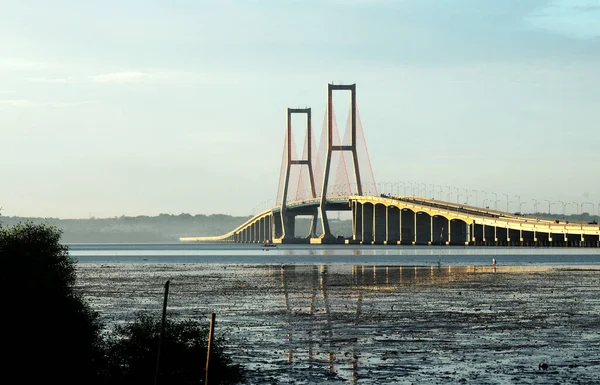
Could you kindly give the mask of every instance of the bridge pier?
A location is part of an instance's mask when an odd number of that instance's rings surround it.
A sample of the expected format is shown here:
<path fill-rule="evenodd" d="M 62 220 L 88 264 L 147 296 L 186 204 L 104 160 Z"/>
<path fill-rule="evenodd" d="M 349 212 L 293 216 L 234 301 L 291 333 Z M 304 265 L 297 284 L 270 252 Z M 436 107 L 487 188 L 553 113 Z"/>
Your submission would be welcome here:
<path fill-rule="evenodd" d="M 370 244 L 373 240 L 374 215 L 374 208 L 372 204 L 362 204 L 362 235 L 361 244 Z"/>
<path fill-rule="evenodd" d="M 386 235 L 385 244 L 389 245 L 392 244 L 397 244 L 401 239 L 401 220 L 400 209 L 396 207 L 392 206 L 386 206 Z"/>
<path fill-rule="evenodd" d="M 373 226 L 373 237 L 372 244 L 384 244 L 387 238 L 388 227 L 387 218 L 387 209 L 385 205 L 381 204 L 374 205 Z"/>

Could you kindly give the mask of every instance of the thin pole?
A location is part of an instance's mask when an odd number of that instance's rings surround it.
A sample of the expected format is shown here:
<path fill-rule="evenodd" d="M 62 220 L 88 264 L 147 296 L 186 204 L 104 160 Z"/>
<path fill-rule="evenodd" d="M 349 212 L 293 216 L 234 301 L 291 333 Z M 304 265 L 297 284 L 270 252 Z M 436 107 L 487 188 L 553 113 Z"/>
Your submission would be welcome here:
<path fill-rule="evenodd" d="M 161 325 L 161 329 L 159 335 L 158 348 L 157 353 L 156 368 L 154 381 L 154 385 L 158 385 L 158 380 L 160 369 L 160 360 L 162 344 L 165 332 L 166 318 L 166 314 L 168 295 L 170 280 L 166 280 L 164 287 L 164 294 L 162 316 Z"/>
<path fill-rule="evenodd" d="M 210 323 L 209 330 L 209 335 L 207 349 L 207 355 L 205 373 L 205 378 L 204 385 L 208 385 L 209 383 L 208 378 L 209 380 L 209 366 L 211 350 L 212 343 L 214 336 L 215 314 L 216 313 L 211 313 Z"/>

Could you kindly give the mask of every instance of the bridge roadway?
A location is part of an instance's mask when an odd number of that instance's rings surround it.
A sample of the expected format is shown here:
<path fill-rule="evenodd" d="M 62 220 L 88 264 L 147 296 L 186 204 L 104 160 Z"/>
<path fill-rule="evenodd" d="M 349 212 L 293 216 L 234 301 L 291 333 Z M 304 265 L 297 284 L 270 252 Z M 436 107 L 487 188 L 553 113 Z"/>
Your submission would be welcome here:
<path fill-rule="evenodd" d="M 288 202 L 282 221 L 281 207 L 264 210 L 225 235 L 211 237 L 186 237 L 179 240 L 187 242 L 290 243 L 303 243 L 400 244 L 424 245 L 433 244 L 493 246 L 541 246 L 600 247 L 600 225 L 577 222 L 561 222 L 529 216 L 516 215 L 505 212 L 435 200 L 422 197 L 388 196 L 355 196 L 328 197 L 326 210 L 352 211 L 352 237 L 344 239 L 328 234 L 316 235 L 316 228 L 320 198 Z M 295 233 L 295 216 L 313 216 L 313 221 L 307 237 L 297 237 Z M 286 222 L 285 233 L 282 222 Z"/>

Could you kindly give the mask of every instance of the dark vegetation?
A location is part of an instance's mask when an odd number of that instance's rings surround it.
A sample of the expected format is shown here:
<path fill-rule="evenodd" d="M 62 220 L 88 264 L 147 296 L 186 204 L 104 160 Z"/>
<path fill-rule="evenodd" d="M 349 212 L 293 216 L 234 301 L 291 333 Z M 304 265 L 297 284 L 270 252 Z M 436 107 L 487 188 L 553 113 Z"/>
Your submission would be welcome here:
<path fill-rule="evenodd" d="M 178 242 L 180 237 L 197 236 L 212 236 L 224 234 L 232 230 L 250 218 L 250 216 L 232 216 L 220 214 L 206 215 L 199 215 L 181 214 L 177 215 L 161 214 L 153 217 L 148 216 L 78 219 L 7 217 L 0 217 L 0 222 L 10 226 L 26 221 L 36 224 L 46 223 L 62 229 L 63 233 L 61 239 L 63 243 L 153 243 Z M 329 218 L 332 232 L 336 235 L 351 235 L 351 220 L 338 220 Z M 307 235 L 310 224 L 310 219 L 298 217 L 296 227 L 298 236 Z"/>
<path fill-rule="evenodd" d="M 151 384 L 154 378 L 160 323 L 158 315 L 140 313 L 133 323 L 121 325 L 110 331 L 100 323 L 98 315 L 74 289 L 76 279 L 75 262 L 69 257 L 68 248 L 60 244 L 61 231 L 51 225 L 27 223 L 6 227 L 0 226 L 0 289 L 3 295 L 0 329 L 3 333 L 3 357 L 0 361 L 0 369 L 4 378 L 16 383 L 99 384 Z M 207 326 L 192 320 L 168 320 L 162 346 L 160 384 L 202 384 L 204 379 L 204 364 L 206 357 Z M 225 355 L 217 338 L 211 354 L 211 384 L 228 384 L 242 380 L 240 367 L 232 365 L 230 358 Z"/>
<path fill-rule="evenodd" d="M 525 215 L 532 216 L 542 218 L 557 220 L 561 223 L 571 222 L 596 223 L 600 223 L 600 217 L 597 215 L 592 215 L 587 212 L 583 212 L 582 214 L 572 214 L 568 215 L 558 214 L 538 213 L 534 214 L 522 214 Z M 520 213 L 515 213 L 516 215 L 520 215 Z"/>
<path fill-rule="evenodd" d="M 62 243 L 145 243 L 178 242 L 180 237 L 195 236 L 212 236 L 227 233 L 250 218 L 217 214 L 211 215 L 199 215 L 181 214 L 177 215 L 161 214 L 157 216 L 141 216 L 131 217 L 125 216 L 109 218 L 71 219 L 45 218 L 5 217 L 0 217 L 0 221 L 9 226 L 25 221 L 30 221 L 35 224 L 46 223 L 56 226 L 63 230 Z"/>

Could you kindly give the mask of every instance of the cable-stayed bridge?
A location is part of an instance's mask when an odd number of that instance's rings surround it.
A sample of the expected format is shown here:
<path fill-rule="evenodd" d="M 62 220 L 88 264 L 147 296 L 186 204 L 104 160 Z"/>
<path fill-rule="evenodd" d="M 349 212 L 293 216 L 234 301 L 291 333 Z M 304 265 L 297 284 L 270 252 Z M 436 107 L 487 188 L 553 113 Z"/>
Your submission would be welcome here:
<path fill-rule="evenodd" d="M 272 243 L 327 243 L 417 245 L 538 246 L 600 247 L 600 225 L 596 224 L 569 222 L 512 214 L 505 212 L 422 197 L 379 194 L 371 166 L 356 101 L 356 84 L 345 85 L 327 84 L 327 110 L 323 126 L 320 144 L 316 149 L 312 126 L 311 108 L 287 108 L 287 127 L 275 208 L 264 210 L 228 233 L 220 236 L 179 238 L 182 241 L 201 242 Z M 350 91 L 350 110 L 343 137 L 340 137 L 333 107 L 333 91 Z M 352 216 L 352 237 L 346 238 L 332 234 L 327 215 L 332 211 L 350 211 Z M 303 151 L 300 156 L 296 153 L 291 119 L 294 114 L 304 115 L 306 119 Z M 296 219 L 300 216 L 312 217 L 310 226 L 302 233 L 296 229 Z"/>

